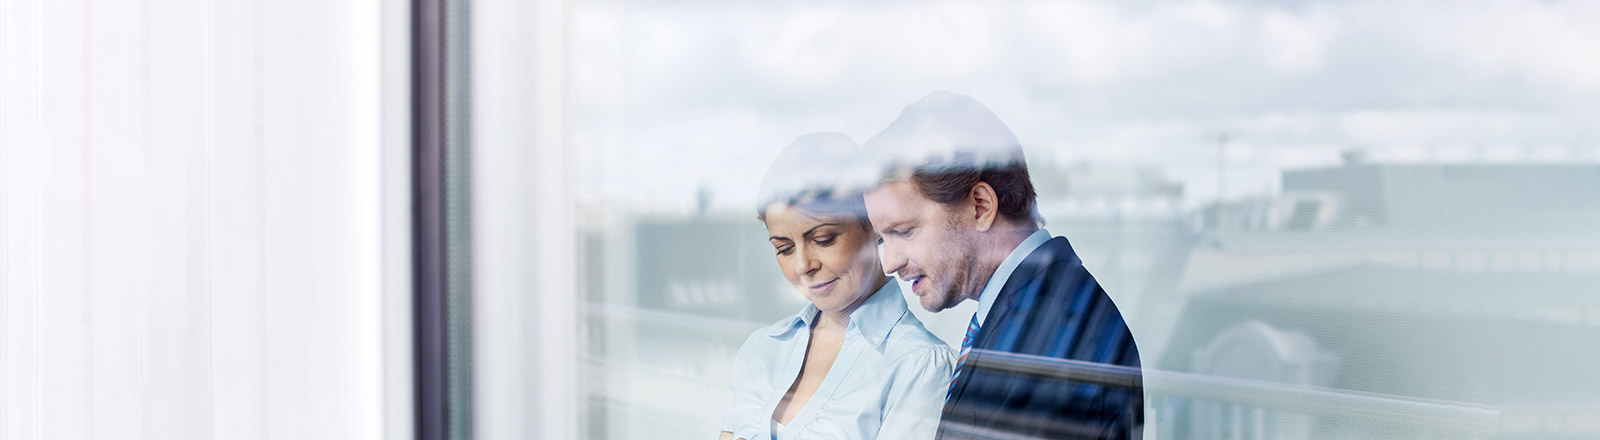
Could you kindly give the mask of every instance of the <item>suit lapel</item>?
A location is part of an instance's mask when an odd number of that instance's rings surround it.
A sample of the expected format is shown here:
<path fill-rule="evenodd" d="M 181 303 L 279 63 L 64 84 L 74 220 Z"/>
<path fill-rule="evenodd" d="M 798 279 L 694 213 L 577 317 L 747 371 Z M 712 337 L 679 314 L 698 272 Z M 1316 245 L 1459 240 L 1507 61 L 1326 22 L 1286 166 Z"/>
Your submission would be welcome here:
<path fill-rule="evenodd" d="M 1007 335 L 1027 330 L 1018 327 L 1027 324 L 1026 314 L 1035 312 L 1025 305 L 1032 303 L 1041 292 L 1037 284 L 1058 254 L 1065 248 L 1066 238 L 1054 237 L 1042 244 L 1025 258 L 1014 270 L 1000 291 L 984 323 L 974 347 L 1002 351 L 1012 351 L 1016 347 L 999 345 Z"/>
<path fill-rule="evenodd" d="M 956 402 L 961 398 L 975 378 L 975 365 L 981 362 L 982 354 L 981 350 L 995 349 L 998 341 L 1003 335 L 1023 330 L 1014 328 L 1017 324 L 1014 318 L 1028 312 L 1017 307 L 1024 296 L 1038 293 L 1024 291 L 1037 276 L 1041 269 L 1048 266 L 1049 261 L 1058 250 L 1056 240 L 1066 241 L 1062 238 L 1056 236 L 1036 249 L 1016 267 L 997 296 L 973 344 L 973 350 L 969 355 L 960 377 L 957 381 L 946 406 L 947 411 L 953 409 Z M 962 405 L 961 410 L 973 413 L 981 407 L 989 413 L 998 412 L 1000 405 Z M 980 419 L 986 414 L 974 414 Z M 1007 347 L 997 347 L 1003 351 Z"/>

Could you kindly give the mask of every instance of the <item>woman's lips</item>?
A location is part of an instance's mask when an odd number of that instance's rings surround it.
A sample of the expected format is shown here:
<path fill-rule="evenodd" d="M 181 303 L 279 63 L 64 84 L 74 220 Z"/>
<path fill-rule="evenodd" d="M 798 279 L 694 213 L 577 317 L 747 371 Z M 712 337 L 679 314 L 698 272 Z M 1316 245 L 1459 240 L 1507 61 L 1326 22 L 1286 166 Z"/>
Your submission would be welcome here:
<path fill-rule="evenodd" d="M 821 293 L 827 290 L 835 284 L 840 278 L 835 278 L 826 282 L 810 286 L 809 285 L 809 289 L 814 293 Z"/>

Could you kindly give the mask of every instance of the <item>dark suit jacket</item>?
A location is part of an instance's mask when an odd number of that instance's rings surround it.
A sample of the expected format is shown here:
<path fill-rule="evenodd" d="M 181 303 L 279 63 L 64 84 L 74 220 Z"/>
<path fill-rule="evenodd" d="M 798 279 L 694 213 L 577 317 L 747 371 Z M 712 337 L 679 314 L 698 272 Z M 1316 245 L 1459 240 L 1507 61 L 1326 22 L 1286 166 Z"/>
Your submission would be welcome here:
<path fill-rule="evenodd" d="M 1008 278 L 975 339 L 974 349 L 1026 354 L 1135 367 L 1141 366 L 1135 342 L 1118 309 L 1076 255 L 1065 237 L 1054 237 L 1029 254 Z M 1141 390 L 1108 387 L 973 369 L 983 352 L 975 350 L 969 356 L 944 407 L 939 430 L 940 439 L 971 438 L 974 431 L 1002 432 L 1044 438 L 1129 438 L 1131 427 L 1142 424 Z"/>

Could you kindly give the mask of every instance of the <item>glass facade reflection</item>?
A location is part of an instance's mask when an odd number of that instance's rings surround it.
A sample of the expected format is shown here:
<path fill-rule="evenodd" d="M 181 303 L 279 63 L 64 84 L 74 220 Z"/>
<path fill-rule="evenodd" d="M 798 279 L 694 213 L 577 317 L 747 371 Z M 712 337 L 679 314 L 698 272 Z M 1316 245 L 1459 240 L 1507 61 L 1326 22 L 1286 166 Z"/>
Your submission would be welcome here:
<path fill-rule="evenodd" d="M 820 129 L 866 139 L 887 125 L 901 106 L 932 90 L 951 90 L 981 99 L 1017 134 L 1028 159 L 1046 229 L 1068 240 L 1123 313 L 1139 344 L 1144 370 L 1144 438 L 1249 439 L 1394 438 L 1591 438 L 1600 435 L 1600 361 L 1587 348 L 1600 338 L 1600 233 L 1600 134 L 1585 117 L 1600 113 L 1600 89 L 1572 49 L 1593 40 L 1593 7 L 1561 2 L 1515 2 L 1462 8 L 1424 2 L 1391 7 L 1362 3 L 1059 3 L 738 5 L 714 2 L 600 2 L 572 4 L 569 151 L 579 300 L 578 395 L 582 438 L 708 438 L 716 435 L 733 357 L 747 334 L 805 305 L 776 269 L 763 226 L 748 209 L 764 168 L 790 138 Z M 975 304 L 937 313 L 912 308 L 935 334 L 956 347 Z M 1511 31 L 1563 28 L 1565 33 L 1524 32 L 1505 43 L 1525 48 L 1514 55 L 1449 30 L 1472 26 Z"/>

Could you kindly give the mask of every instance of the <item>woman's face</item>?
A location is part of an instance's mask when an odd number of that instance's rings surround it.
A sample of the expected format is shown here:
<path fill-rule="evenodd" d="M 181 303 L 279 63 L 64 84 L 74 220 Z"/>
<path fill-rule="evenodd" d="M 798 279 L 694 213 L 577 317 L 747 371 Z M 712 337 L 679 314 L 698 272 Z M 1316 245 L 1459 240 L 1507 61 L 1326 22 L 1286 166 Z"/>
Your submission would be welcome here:
<path fill-rule="evenodd" d="M 836 312 L 850 307 L 872 293 L 873 281 L 883 274 L 875 245 L 875 233 L 863 227 L 859 220 L 850 215 L 834 216 L 805 212 L 783 203 L 775 203 L 768 206 L 765 213 L 766 224 L 779 267 L 787 280 L 806 298 L 823 311 Z"/>

